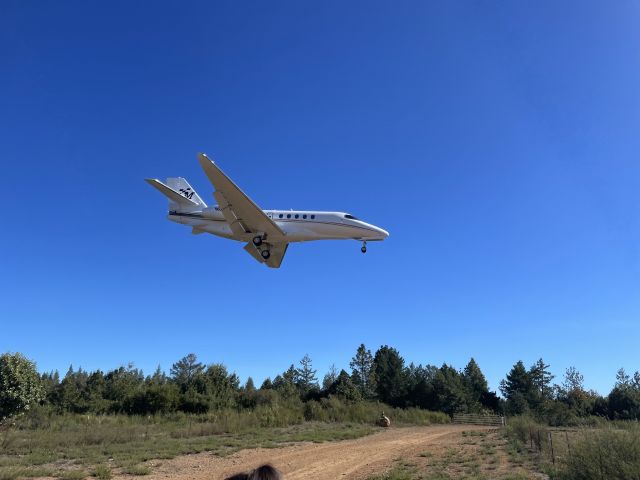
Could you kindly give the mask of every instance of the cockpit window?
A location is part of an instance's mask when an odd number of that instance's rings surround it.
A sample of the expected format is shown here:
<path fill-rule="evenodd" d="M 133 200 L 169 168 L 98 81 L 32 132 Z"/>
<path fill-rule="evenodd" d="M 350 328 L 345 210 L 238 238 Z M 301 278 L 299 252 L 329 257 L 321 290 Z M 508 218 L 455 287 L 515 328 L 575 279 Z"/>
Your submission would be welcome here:
<path fill-rule="evenodd" d="M 357 218 L 352 215 L 348 214 L 345 214 L 344 217 L 345 218 L 347 219 L 358 220 Z"/>

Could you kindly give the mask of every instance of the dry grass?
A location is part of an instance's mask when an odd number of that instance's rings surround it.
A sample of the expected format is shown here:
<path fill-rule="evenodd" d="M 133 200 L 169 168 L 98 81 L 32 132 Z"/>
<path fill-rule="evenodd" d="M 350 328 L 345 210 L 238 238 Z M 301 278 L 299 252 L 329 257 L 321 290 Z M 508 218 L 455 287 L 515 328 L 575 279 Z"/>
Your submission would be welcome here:
<path fill-rule="evenodd" d="M 534 464 L 522 456 L 509 453 L 510 444 L 499 430 L 489 431 L 474 430 L 471 426 L 467 431 L 462 432 L 457 442 L 452 446 L 443 450 L 421 452 L 411 459 L 405 458 L 398 460 L 392 469 L 382 475 L 374 476 L 368 480 L 452 480 L 457 479 L 480 480 L 484 479 L 511 480 L 526 480 L 539 478 Z"/>
<path fill-rule="evenodd" d="M 13 480 L 17 478 L 54 476 L 70 480 L 80 480 L 90 476 L 106 480 L 114 473 L 124 472 L 133 475 L 145 475 L 150 473 L 148 462 L 154 459 L 168 459 L 184 454 L 210 451 L 218 455 L 225 455 L 246 448 L 264 447 L 269 448 L 300 441 L 321 442 L 349 439 L 367 435 L 377 430 L 375 426 L 362 424 L 305 422 L 287 427 L 257 428 L 230 433 L 220 429 L 219 424 L 212 419 L 194 418 L 188 422 L 149 418 L 85 417 L 82 422 L 63 423 L 47 428 L 12 431 L 5 440 L 6 447 L 0 453 L 0 480 Z"/>

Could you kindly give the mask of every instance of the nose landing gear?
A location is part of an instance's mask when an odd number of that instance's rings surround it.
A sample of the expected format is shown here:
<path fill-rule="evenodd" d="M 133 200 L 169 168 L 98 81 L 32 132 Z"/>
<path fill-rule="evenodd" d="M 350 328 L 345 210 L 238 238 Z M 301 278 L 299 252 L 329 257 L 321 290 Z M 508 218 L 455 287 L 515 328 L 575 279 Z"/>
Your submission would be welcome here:
<path fill-rule="evenodd" d="M 366 241 L 363 241 L 362 248 L 361 246 L 361 251 L 363 254 L 366 253 L 367 249 L 366 245 Z"/>

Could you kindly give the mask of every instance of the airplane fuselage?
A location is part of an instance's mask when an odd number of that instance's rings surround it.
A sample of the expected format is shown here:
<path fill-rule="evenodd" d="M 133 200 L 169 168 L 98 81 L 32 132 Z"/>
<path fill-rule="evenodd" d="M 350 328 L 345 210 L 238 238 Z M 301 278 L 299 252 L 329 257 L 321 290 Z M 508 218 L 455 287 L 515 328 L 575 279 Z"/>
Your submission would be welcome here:
<path fill-rule="evenodd" d="M 275 210 L 262 210 L 210 159 L 202 152 L 198 156 L 198 161 L 215 189 L 213 193 L 217 206 L 209 207 L 183 177 L 166 178 L 166 184 L 155 178 L 148 178 L 144 180 L 169 199 L 168 220 L 191 227 L 193 234 L 208 233 L 225 238 L 246 242 L 244 250 L 256 260 L 272 268 L 279 268 L 286 253 L 290 243 L 323 240 L 354 239 L 362 242 L 361 252 L 365 254 L 367 241 L 381 241 L 388 237 L 388 232 L 381 228 L 363 221 L 346 212 Z"/>
<path fill-rule="evenodd" d="M 388 236 L 388 232 L 378 227 L 360 220 L 344 212 L 273 210 L 262 210 L 286 235 L 287 243 L 318 240 L 341 239 L 352 239 L 364 241 L 376 241 L 383 240 Z M 177 223 L 190 226 L 194 229 L 194 233 L 208 233 L 222 237 L 242 241 L 249 241 L 256 233 L 247 233 L 246 237 L 238 238 L 232 231 L 225 219 L 221 210 L 217 207 L 206 207 L 200 211 L 184 212 L 170 211 L 167 218 Z"/>

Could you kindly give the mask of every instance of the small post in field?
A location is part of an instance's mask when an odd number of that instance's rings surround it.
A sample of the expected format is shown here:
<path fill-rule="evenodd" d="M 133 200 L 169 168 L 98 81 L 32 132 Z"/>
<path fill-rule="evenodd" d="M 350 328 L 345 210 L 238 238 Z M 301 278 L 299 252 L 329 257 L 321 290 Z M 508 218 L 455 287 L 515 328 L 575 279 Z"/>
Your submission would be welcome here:
<path fill-rule="evenodd" d="M 552 460 L 552 462 L 555 466 L 555 458 L 552 440 L 552 434 L 549 430 L 548 435 L 548 439 L 550 447 Z"/>

